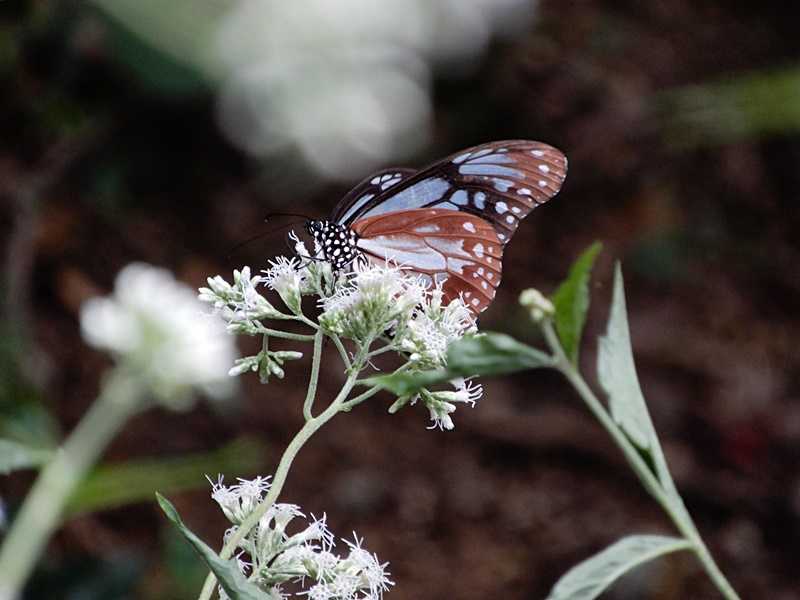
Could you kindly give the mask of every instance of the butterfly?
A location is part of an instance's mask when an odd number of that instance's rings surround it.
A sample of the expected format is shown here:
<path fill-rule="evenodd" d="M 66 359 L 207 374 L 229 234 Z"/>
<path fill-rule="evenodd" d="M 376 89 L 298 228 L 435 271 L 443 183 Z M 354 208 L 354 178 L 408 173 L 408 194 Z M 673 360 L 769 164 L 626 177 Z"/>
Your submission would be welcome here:
<path fill-rule="evenodd" d="M 492 301 L 501 279 L 503 249 L 515 232 L 521 219 L 559 192 L 567 173 L 567 159 L 561 151 L 541 142 L 521 140 L 491 142 L 461 151 L 420 170 L 392 168 L 379 171 L 367 177 L 346 194 L 334 209 L 329 220 L 308 220 L 304 226 L 321 249 L 321 258 L 338 270 L 348 269 L 359 256 L 377 263 L 391 261 L 421 278 L 426 285 L 442 285 L 444 303 L 460 297 L 476 315 L 486 309 Z"/>

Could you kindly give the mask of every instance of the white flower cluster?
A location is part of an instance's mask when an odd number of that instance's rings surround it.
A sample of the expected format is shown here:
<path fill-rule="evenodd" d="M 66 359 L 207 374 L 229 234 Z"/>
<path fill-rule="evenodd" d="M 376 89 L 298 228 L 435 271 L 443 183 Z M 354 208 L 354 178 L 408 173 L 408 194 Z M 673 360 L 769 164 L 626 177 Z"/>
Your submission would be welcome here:
<path fill-rule="evenodd" d="M 199 388 L 208 395 L 217 398 L 229 396 L 236 388 L 226 374 L 237 355 L 233 341 L 219 322 L 203 314 L 203 308 L 189 287 L 179 282 L 166 270 L 142 263 L 134 263 L 125 267 L 117 276 L 113 294 L 107 297 L 90 299 L 81 307 L 80 316 L 82 335 L 90 345 L 110 352 L 163 404 L 176 409 L 186 408 L 190 405 L 192 388 Z"/>
<path fill-rule="evenodd" d="M 438 286 L 426 293 L 414 317 L 406 322 L 406 327 L 398 332 L 397 341 L 401 349 L 409 354 L 409 358 L 418 369 L 438 368 L 445 365 L 448 345 L 466 335 L 478 332 L 473 315 L 461 299 L 457 299 L 445 305 L 442 304 L 443 294 L 442 289 Z"/>
<path fill-rule="evenodd" d="M 242 573 L 275 600 L 285 600 L 291 597 L 305 596 L 310 600 L 379 600 L 392 584 L 385 563 L 381 564 L 375 555 L 361 547 L 362 540 L 354 536 L 354 541 L 343 540 L 349 549 L 345 557 L 334 553 L 334 536 L 327 527 L 325 517 L 317 519 L 312 516 L 298 532 L 291 534 L 286 531 L 293 521 L 306 518 L 297 506 L 289 504 L 275 504 L 260 518 L 258 525 L 238 544 L 241 551 L 237 561 Z M 216 483 L 212 482 L 212 496 L 234 526 L 226 532 L 226 540 L 262 500 L 270 486 L 268 479 L 259 477 L 253 480 L 240 479 L 238 484 L 225 486 L 221 476 Z M 282 588 L 287 583 L 301 589 L 294 594 L 286 593 Z M 220 588 L 220 598 L 227 599 L 227 594 Z"/>
<path fill-rule="evenodd" d="M 392 265 L 374 265 L 365 261 L 357 261 L 345 284 L 338 287 L 333 295 L 321 299 L 320 303 L 323 311 L 319 319 L 321 325 L 327 330 L 340 336 L 358 341 L 371 340 L 384 333 L 403 331 L 418 312 L 418 307 L 425 302 L 427 294 L 426 288 L 420 280 L 404 275 L 400 268 Z"/>
<path fill-rule="evenodd" d="M 442 286 L 427 287 L 421 279 L 410 275 L 397 264 L 374 264 L 364 260 L 357 261 L 349 273 L 335 273 L 329 264 L 319 259 L 319 247 L 312 256 L 295 236 L 297 258 L 278 257 L 270 262 L 270 267 L 259 276 L 252 276 L 249 267 L 234 272 L 234 283 L 229 284 L 219 276 L 209 279 L 209 287 L 200 289 L 200 299 L 211 304 L 227 321 L 230 332 L 253 335 L 266 332 L 260 319 L 290 319 L 309 323 L 302 311 L 302 296 L 316 295 L 321 312 L 317 322 L 325 333 L 353 340 L 360 346 L 381 339 L 407 360 L 407 369 L 414 371 L 445 368 L 448 346 L 464 336 L 478 332 L 473 314 L 459 297 L 445 304 Z M 474 404 L 483 392 L 481 386 L 455 379 L 453 391 L 422 391 L 419 395 L 400 398 L 391 411 L 420 400 L 430 412 L 434 428 L 453 429 L 452 413 L 458 403 Z M 229 373 L 235 376 L 249 371 L 258 372 L 263 383 L 272 375 L 283 378 L 283 362 L 301 357 L 300 353 L 287 351 L 271 352 L 265 345 L 259 354 L 238 360 Z M 291 314 L 281 313 L 256 290 L 258 285 L 265 285 L 277 293 Z"/>

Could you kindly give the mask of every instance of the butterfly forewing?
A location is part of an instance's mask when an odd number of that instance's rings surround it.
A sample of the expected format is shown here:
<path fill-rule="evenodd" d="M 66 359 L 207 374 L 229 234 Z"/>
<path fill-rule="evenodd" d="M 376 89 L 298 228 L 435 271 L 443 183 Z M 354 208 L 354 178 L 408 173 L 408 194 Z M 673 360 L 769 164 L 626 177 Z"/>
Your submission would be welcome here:
<path fill-rule="evenodd" d="M 337 222 L 350 226 L 360 219 L 393 212 L 425 208 L 432 208 L 472 213 L 491 223 L 503 244 L 507 243 L 521 220 L 534 208 L 554 196 L 560 189 L 566 174 L 568 160 L 559 150 L 540 142 L 513 140 L 489 143 L 462 151 L 412 175 L 406 170 L 388 170 L 372 176 L 363 182 L 336 207 L 333 217 Z M 396 172 L 401 176 L 387 190 L 375 190 L 367 185 L 379 175 L 389 175 Z"/>
<path fill-rule="evenodd" d="M 417 170 L 404 168 L 392 168 L 378 171 L 367 177 L 349 191 L 335 207 L 330 220 L 340 223 L 351 223 L 370 201 L 384 194 L 403 180 L 407 179 L 415 174 Z"/>
<path fill-rule="evenodd" d="M 437 208 L 433 209 L 418 209 L 380 214 L 358 220 L 352 227 L 359 237 L 357 247 L 371 260 L 381 263 L 391 259 L 404 269 L 420 275 L 427 284 L 442 284 L 445 303 L 460 297 L 476 314 L 485 309 L 494 298 L 495 291 L 500 282 L 503 246 L 493 227 L 487 221 L 468 213 Z"/>

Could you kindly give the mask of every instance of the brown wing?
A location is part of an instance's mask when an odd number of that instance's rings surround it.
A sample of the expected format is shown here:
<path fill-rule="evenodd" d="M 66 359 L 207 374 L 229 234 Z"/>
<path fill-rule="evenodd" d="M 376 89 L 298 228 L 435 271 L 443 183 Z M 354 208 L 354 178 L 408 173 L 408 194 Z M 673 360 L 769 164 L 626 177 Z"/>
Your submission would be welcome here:
<path fill-rule="evenodd" d="M 503 245 L 491 224 L 473 214 L 443 209 L 417 209 L 385 213 L 359 220 L 352 226 L 358 237 L 357 246 L 371 261 L 394 261 L 404 269 L 418 274 L 429 284 L 442 283 L 446 303 L 460 296 L 476 315 L 485 310 L 494 298 L 496 289 L 501 280 Z"/>

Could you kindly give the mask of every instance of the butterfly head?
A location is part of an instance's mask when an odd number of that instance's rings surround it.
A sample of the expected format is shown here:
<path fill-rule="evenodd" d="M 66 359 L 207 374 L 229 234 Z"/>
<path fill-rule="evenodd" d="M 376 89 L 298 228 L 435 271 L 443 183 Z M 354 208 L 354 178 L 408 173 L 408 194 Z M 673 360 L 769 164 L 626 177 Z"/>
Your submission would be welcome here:
<path fill-rule="evenodd" d="M 322 250 L 324 260 L 332 265 L 334 269 L 339 270 L 347 268 L 356 258 L 360 253 L 356 245 L 358 237 L 356 233 L 344 225 L 330 221 L 318 220 L 310 220 L 305 223 L 305 228 Z"/>

